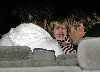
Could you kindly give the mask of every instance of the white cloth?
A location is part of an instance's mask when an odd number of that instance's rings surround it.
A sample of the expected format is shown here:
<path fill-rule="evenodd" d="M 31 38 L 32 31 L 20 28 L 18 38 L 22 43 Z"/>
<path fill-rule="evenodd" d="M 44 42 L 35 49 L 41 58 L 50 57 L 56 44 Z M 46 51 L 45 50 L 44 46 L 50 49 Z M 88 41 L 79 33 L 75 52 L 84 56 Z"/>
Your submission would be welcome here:
<path fill-rule="evenodd" d="M 36 25 L 32 23 L 24 23 L 22 24 L 21 24 L 15 28 L 11 28 L 10 31 L 3 36 L 0 41 L 0 46 L 27 46 L 31 48 L 33 50 L 35 48 L 41 48 L 49 50 L 54 50 L 55 52 L 56 57 L 58 55 L 64 54 L 63 53 L 62 49 L 58 46 L 58 44 L 51 36 L 47 31 L 37 25 Z"/>

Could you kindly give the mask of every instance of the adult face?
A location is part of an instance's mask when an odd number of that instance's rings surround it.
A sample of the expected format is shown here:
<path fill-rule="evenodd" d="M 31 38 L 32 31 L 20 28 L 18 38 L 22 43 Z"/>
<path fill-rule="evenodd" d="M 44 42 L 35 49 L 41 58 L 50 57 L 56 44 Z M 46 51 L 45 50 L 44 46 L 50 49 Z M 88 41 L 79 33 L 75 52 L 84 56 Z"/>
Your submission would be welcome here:
<path fill-rule="evenodd" d="M 85 34 L 87 32 L 84 31 L 85 27 L 84 27 L 83 23 L 79 23 L 81 24 L 76 28 L 73 26 L 71 26 L 71 29 L 70 36 L 72 39 L 74 44 L 77 44 L 82 38 Z"/>

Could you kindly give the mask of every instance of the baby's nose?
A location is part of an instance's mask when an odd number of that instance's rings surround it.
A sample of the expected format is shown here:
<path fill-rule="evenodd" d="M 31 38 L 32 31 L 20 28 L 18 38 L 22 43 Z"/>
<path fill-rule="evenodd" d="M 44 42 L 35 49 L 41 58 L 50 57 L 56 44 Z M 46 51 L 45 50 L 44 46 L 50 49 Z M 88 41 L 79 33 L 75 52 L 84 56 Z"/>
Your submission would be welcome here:
<path fill-rule="evenodd" d="M 63 29 L 61 28 L 58 30 L 61 32 L 63 32 Z"/>

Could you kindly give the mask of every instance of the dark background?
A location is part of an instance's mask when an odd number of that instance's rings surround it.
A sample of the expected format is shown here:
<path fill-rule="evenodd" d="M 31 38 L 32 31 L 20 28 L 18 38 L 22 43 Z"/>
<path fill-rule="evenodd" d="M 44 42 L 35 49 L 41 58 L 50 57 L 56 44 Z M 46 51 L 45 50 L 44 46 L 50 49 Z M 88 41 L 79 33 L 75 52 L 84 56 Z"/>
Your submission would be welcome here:
<path fill-rule="evenodd" d="M 85 1 L 85 0 L 84 1 L 80 0 L 81 1 L 73 0 L 0 0 L 0 33 L 1 35 L 7 33 L 10 29 L 11 28 L 16 27 L 18 25 L 16 15 L 15 17 L 16 13 L 17 12 L 15 12 L 17 8 L 24 7 L 32 6 L 35 7 L 43 7 L 47 6 L 50 7 L 55 8 L 55 9 L 59 15 L 63 15 L 67 13 L 69 10 L 73 9 L 84 10 L 91 11 L 95 11 L 97 14 L 98 15 L 100 16 L 100 2 L 95 0 L 94 1 L 90 0 L 89 2 L 89 0 Z"/>

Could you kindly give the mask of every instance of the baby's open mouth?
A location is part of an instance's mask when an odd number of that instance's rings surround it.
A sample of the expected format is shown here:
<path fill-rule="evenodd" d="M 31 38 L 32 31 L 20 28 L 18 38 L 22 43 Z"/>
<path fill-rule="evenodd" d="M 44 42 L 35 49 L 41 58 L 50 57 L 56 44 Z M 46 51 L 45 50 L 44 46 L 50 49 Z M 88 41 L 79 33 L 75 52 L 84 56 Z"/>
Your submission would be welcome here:
<path fill-rule="evenodd" d="M 64 37 L 64 34 L 58 34 L 58 37 Z"/>

